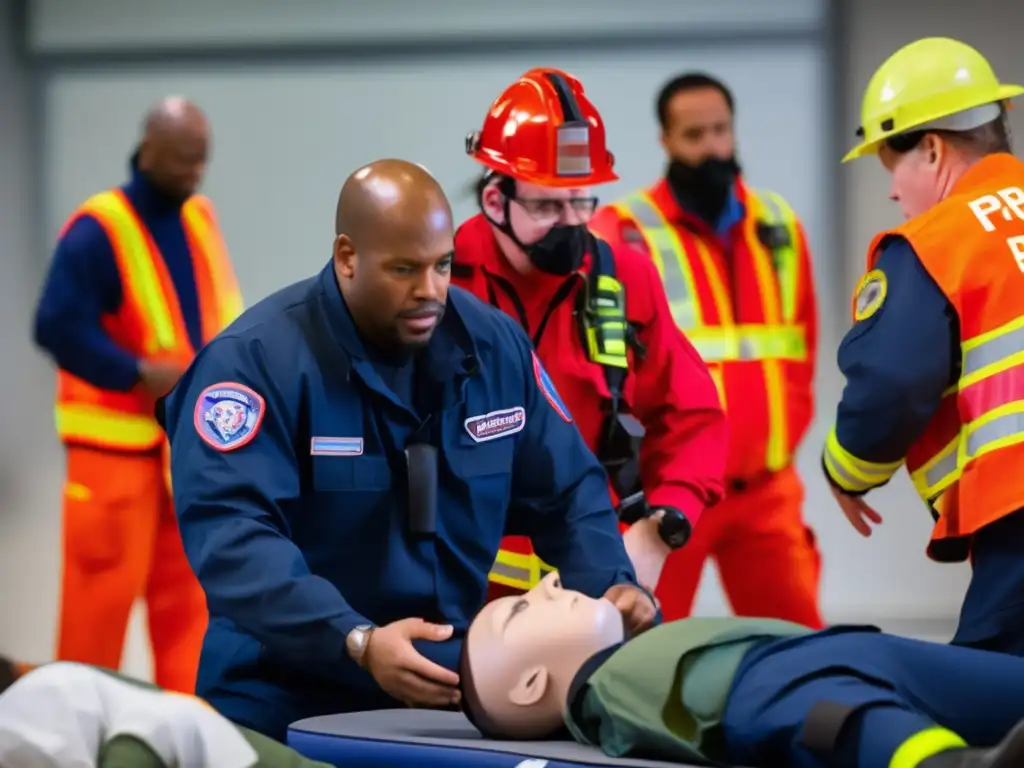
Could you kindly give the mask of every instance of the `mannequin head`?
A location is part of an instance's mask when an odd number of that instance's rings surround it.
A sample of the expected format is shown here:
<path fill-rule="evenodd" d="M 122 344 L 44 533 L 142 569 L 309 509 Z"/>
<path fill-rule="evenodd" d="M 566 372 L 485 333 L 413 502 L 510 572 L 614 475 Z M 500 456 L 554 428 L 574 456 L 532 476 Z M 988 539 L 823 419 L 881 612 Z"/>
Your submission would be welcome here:
<path fill-rule="evenodd" d="M 622 642 L 625 635 L 622 614 L 609 600 L 592 598 L 562 588 L 557 574 L 551 573 L 525 595 L 502 598 L 488 603 L 471 624 L 466 637 L 460 671 L 463 691 L 463 706 L 467 715 L 486 736 L 507 739 L 538 739 L 551 735 L 563 726 L 562 714 L 574 676 L 588 659 L 600 651 Z"/>

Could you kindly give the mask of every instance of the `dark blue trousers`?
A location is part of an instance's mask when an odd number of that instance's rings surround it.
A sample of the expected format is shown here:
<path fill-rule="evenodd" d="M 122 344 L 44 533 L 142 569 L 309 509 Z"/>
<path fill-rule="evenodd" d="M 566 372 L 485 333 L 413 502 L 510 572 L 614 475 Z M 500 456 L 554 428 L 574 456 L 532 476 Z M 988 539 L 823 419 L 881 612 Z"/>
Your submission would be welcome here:
<path fill-rule="evenodd" d="M 952 643 L 1024 656 L 1024 545 L 1024 511 L 1018 511 L 987 526 L 976 533 L 972 541 L 972 578 L 962 606 L 959 625 Z"/>
<path fill-rule="evenodd" d="M 859 768 L 886 768 L 898 746 L 917 732 L 938 725 L 954 731 L 972 746 L 985 747 L 997 743 L 1024 715 L 1024 658 L 983 650 L 927 642 L 886 635 L 866 627 L 836 627 L 806 637 L 763 642 L 747 655 L 730 692 L 723 722 L 730 762 L 739 765 L 785 765 L 800 768 L 827 766 L 855 766 Z M 806 749 L 800 738 L 807 713 L 819 702 L 831 702 L 857 708 L 839 737 L 834 758 L 822 759 Z"/>

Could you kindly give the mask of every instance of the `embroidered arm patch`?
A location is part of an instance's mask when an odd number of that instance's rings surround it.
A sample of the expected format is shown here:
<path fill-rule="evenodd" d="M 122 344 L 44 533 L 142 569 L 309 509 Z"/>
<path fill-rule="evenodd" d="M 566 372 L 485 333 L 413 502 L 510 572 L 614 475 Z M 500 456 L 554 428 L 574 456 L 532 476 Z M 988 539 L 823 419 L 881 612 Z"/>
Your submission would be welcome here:
<path fill-rule="evenodd" d="M 220 452 L 228 452 L 243 447 L 254 439 L 260 428 L 265 411 L 265 399 L 252 389 L 242 384 L 234 382 L 220 382 L 204 389 L 197 399 L 194 411 L 194 425 L 197 432 L 206 444 Z"/>
<path fill-rule="evenodd" d="M 855 322 L 860 322 L 869 318 L 878 311 L 884 303 L 887 292 L 887 278 L 885 272 L 876 269 L 868 272 L 862 277 L 855 290 L 853 312 Z"/>

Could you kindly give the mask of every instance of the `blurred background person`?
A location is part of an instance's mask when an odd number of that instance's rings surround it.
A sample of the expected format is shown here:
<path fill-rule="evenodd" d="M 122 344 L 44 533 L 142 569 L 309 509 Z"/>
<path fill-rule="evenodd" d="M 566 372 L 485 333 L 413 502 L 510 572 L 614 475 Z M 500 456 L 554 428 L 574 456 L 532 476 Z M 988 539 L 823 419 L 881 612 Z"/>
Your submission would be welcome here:
<path fill-rule="evenodd" d="M 194 104 L 177 97 L 164 99 L 146 115 L 141 141 L 130 160 L 130 181 L 87 198 L 74 212 L 61 231 L 36 312 L 35 340 L 59 368 L 55 412 L 57 433 L 65 448 L 66 466 L 63 506 L 63 565 L 57 658 L 119 669 L 129 615 L 137 597 L 146 599 L 156 684 L 175 691 L 192 692 L 206 620 L 206 600 L 186 560 L 171 503 L 163 433 L 154 417 L 154 400 L 169 391 L 197 351 L 240 313 L 242 301 L 210 200 L 197 194 L 206 167 L 210 140 L 206 118 Z"/>
<path fill-rule="evenodd" d="M 823 624 L 819 603 L 820 558 L 814 535 L 803 519 L 804 488 L 793 462 L 813 416 L 813 386 L 817 336 L 816 304 L 810 251 L 804 230 L 790 206 L 776 193 L 752 189 L 741 176 L 735 137 L 735 98 L 722 80 L 697 71 L 672 78 L 657 95 L 656 109 L 668 164 L 664 179 L 597 212 L 590 228 L 618 248 L 632 248 L 653 259 L 662 276 L 674 319 L 709 365 L 727 415 L 729 442 L 724 500 L 705 514 L 686 547 L 669 555 L 656 591 L 667 620 L 689 616 L 707 557 L 714 558 L 731 607 L 739 615 L 781 618 L 817 628 Z"/>

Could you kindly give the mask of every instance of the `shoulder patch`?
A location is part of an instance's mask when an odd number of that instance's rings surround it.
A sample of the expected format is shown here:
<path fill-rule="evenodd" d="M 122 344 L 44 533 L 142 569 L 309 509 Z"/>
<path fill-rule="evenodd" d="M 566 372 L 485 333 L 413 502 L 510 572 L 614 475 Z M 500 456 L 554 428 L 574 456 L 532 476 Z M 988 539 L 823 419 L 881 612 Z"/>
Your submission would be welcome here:
<path fill-rule="evenodd" d="M 471 438 L 476 442 L 484 442 L 522 431 L 526 422 L 526 413 L 524 407 L 518 406 L 517 407 L 494 411 L 481 415 L 469 417 L 464 422 L 464 426 Z"/>
<path fill-rule="evenodd" d="M 554 385 L 535 352 L 531 351 L 533 369 L 537 385 L 545 398 L 558 415 L 567 423 L 574 423 L 568 409 L 562 401 Z"/>
<path fill-rule="evenodd" d="M 216 450 L 223 452 L 233 451 L 249 443 L 258 433 L 265 411 L 265 399 L 252 389 L 242 384 L 234 382 L 220 382 L 204 389 L 197 399 L 194 411 L 194 427 L 203 441 Z"/>
<path fill-rule="evenodd" d="M 854 292 L 853 305 L 853 318 L 856 323 L 867 319 L 877 312 L 884 302 L 887 294 L 887 277 L 883 271 L 875 269 L 866 273 L 860 280 Z"/>

